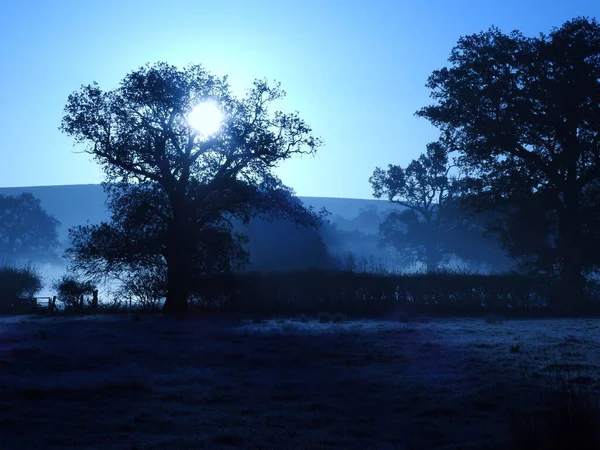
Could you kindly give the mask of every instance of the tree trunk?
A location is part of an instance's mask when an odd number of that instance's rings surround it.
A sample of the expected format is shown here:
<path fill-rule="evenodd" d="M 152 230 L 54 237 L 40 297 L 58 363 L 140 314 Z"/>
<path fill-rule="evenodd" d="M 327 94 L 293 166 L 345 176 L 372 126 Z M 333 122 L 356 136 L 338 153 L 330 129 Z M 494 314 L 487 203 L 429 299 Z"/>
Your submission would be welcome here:
<path fill-rule="evenodd" d="M 187 313 L 188 305 L 189 288 L 186 255 L 186 242 L 185 235 L 179 228 L 175 228 L 172 232 L 168 242 L 167 255 L 166 259 L 167 267 L 167 296 L 163 308 L 163 313 L 179 317 L 183 317 Z"/>
<path fill-rule="evenodd" d="M 439 269 L 442 258 L 438 242 L 437 230 L 434 230 L 428 235 L 431 236 L 431 241 L 426 244 L 426 268 L 428 272 L 433 272 Z"/>
<path fill-rule="evenodd" d="M 186 278 L 182 263 L 181 258 L 176 256 L 173 256 L 167 259 L 167 296 L 163 308 L 163 313 L 174 316 L 183 317 L 187 312 L 188 306 L 187 302 L 188 298 L 188 292 Z"/>
<path fill-rule="evenodd" d="M 185 183 L 173 187 L 168 195 L 172 214 L 172 219 L 169 224 L 166 254 L 167 272 L 167 297 L 163 309 L 163 313 L 183 318 L 188 311 L 188 299 L 190 294 L 191 280 L 190 265 L 195 246 L 192 238 L 194 234 L 193 229 L 196 225 L 190 218 L 190 208 L 186 194 Z"/>
<path fill-rule="evenodd" d="M 583 241 L 579 197 L 573 190 L 568 190 L 565 194 L 565 206 L 559 213 L 559 240 L 560 270 L 558 286 L 555 295 L 555 302 L 563 308 L 572 309 L 580 307 L 585 301 L 584 290 L 585 286 L 584 267 L 582 252 Z"/>

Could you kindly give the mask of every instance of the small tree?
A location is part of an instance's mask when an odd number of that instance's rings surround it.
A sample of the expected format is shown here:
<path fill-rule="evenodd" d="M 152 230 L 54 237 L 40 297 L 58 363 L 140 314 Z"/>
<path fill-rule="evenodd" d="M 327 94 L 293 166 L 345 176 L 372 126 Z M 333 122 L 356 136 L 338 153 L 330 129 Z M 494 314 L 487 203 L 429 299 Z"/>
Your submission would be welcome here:
<path fill-rule="evenodd" d="M 444 248 L 442 235 L 448 223 L 445 216 L 456 195 L 456 179 L 448 174 L 452 167 L 448 160 L 448 152 L 440 142 L 428 144 L 426 153 L 414 160 L 405 168 L 395 165 L 389 165 L 387 171 L 377 167 L 369 180 L 373 188 L 375 198 L 386 198 L 391 202 L 404 207 L 408 210 L 390 213 L 380 225 L 380 234 L 383 240 L 392 244 L 400 251 L 409 254 L 411 260 L 424 262 L 430 271 L 438 268 L 447 252 Z"/>
<path fill-rule="evenodd" d="M 121 300 L 126 300 L 130 307 L 134 304 L 144 310 L 152 311 L 160 308 L 163 300 L 166 296 L 166 268 L 161 264 L 132 267 L 131 270 L 121 274 L 118 278 L 121 284 L 116 292 L 116 296 Z"/>
<path fill-rule="evenodd" d="M 72 274 L 62 275 L 60 279 L 54 281 L 53 288 L 57 293 L 57 299 L 64 304 L 66 309 L 78 311 L 82 311 L 87 306 L 91 305 L 94 292 L 97 286 L 90 281 L 82 281 Z"/>
<path fill-rule="evenodd" d="M 42 281 L 41 277 L 32 266 L 29 265 L 20 267 L 7 263 L 2 264 L 4 265 L 0 265 L 0 309 L 7 310 L 13 310 L 19 304 L 20 299 L 34 297 L 42 288 Z"/>

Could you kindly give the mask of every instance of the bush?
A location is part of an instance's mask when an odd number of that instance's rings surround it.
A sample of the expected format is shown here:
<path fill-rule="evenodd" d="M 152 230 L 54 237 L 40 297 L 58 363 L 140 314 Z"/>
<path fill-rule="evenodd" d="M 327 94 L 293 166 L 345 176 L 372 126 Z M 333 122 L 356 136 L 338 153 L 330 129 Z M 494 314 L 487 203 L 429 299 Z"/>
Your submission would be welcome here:
<path fill-rule="evenodd" d="M 81 311 L 87 306 L 91 305 L 94 292 L 96 290 L 96 286 L 91 281 L 83 281 L 72 275 L 68 274 L 63 276 L 59 279 L 54 281 L 53 288 L 57 293 L 57 297 L 64 305 L 66 310 L 77 311 Z"/>
<path fill-rule="evenodd" d="M 162 266 L 155 267 L 143 266 L 137 266 L 119 278 L 121 283 L 116 293 L 117 297 L 122 299 L 131 306 L 134 305 L 145 311 L 155 311 L 160 309 L 166 296 L 166 268 Z"/>
<path fill-rule="evenodd" d="M 373 256 L 367 257 L 357 257 L 355 253 L 351 252 L 346 252 L 338 256 L 339 264 L 343 271 L 357 273 L 383 275 L 387 275 L 391 273 L 387 268 L 385 264 L 381 259 L 377 260 Z"/>
<path fill-rule="evenodd" d="M 10 264 L 3 264 L 0 268 L 0 311 L 3 313 L 19 313 L 30 312 L 31 308 L 35 309 L 36 303 L 32 298 L 42 289 L 42 278 L 32 266 L 28 265 L 20 267 Z"/>

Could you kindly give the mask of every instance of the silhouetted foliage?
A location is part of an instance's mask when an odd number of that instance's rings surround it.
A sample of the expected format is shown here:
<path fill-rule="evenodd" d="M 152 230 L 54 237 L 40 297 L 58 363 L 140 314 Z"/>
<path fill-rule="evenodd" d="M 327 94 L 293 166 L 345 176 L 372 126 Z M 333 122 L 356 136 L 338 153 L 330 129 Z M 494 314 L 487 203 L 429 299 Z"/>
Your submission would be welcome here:
<path fill-rule="evenodd" d="M 446 263 L 459 247 L 451 232 L 459 226 L 466 226 L 465 222 L 457 220 L 457 197 L 459 193 L 459 179 L 449 174 L 453 166 L 449 161 L 448 152 L 440 142 L 428 144 L 426 153 L 410 163 L 405 168 L 395 165 L 389 165 L 387 170 L 376 168 L 370 180 L 376 198 L 386 198 L 391 202 L 401 205 L 407 209 L 389 213 L 379 226 L 379 234 L 383 242 L 390 244 L 396 248 L 405 264 L 424 263 L 428 271 L 437 270 L 441 264 Z"/>
<path fill-rule="evenodd" d="M 133 267 L 128 271 L 120 274 L 118 280 L 120 283 L 116 293 L 117 298 L 127 303 L 130 307 L 134 305 L 139 308 L 150 311 L 159 309 L 162 305 L 163 301 L 167 294 L 166 287 L 166 267 L 162 264 L 158 263 L 154 265 L 140 266 Z"/>
<path fill-rule="evenodd" d="M 600 163 L 600 27 L 595 20 L 577 18 L 546 35 L 528 38 L 516 31 L 506 35 L 496 28 L 477 34 L 462 37 L 449 56 L 450 66 L 433 72 L 427 84 L 436 103 L 418 111 L 417 115 L 426 118 L 442 131 L 442 139 L 449 148 L 460 152 L 459 164 L 471 176 L 470 193 L 477 195 L 480 207 L 510 213 L 516 204 L 523 206 L 535 202 L 546 211 L 546 219 L 556 231 L 556 239 L 551 243 L 553 264 L 563 283 L 558 297 L 566 301 L 583 298 L 584 270 L 592 265 L 597 256 L 591 250 L 597 248 L 597 230 L 592 230 L 595 222 L 589 218 L 597 208 L 597 199 L 587 198 L 586 192 L 598 184 Z M 538 243 L 532 251 L 541 251 L 540 259 L 545 260 L 549 249 Z M 519 239 L 519 229 L 509 229 L 511 238 Z M 547 224 L 540 224 L 538 231 L 543 231 Z"/>
<path fill-rule="evenodd" d="M 498 237 L 512 258 L 519 262 L 520 268 L 527 272 L 536 273 L 554 274 L 556 262 L 558 258 L 556 247 L 557 232 L 556 227 L 556 217 L 544 202 L 539 202 L 539 196 L 531 195 L 517 197 L 513 201 L 504 203 L 502 207 L 495 207 L 495 214 L 488 214 L 487 230 Z M 475 208 L 485 208 L 475 204 Z"/>
<path fill-rule="evenodd" d="M 465 209 L 463 197 L 451 205 L 447 205 L 447 215 L 445 219 L 448 223 L 447 230 L 443 235 L 442 241 L 446 251 L 456 257 L 463 263 L 474 270 L 481 269 L 490 273 L 506 272 L 515 269 L 515 261 L 507 250 L 503 247 L 502 242 L 495 233 L 490 232 L 488 225 L 490 220 L 489 215 L 484 212 L 476 213 Z"/>
<path fill-rule="evenodd" d="M 110 278 L 115 278 L 121 281 L 138 272 L 152 269 L 157 274 L 167 270 L 166 257 L 168 250 L 168 234 L 169 218 L 168 201 L 159 187 L 154 183 L 145 182 L 137 184 L 105 185 L 110 193 L 108 207 L 112 213 L 111 222 L 94 225 L 77 227 L 70 230 L 72 245 L 66 252 L 72 263 L 72 267 L 86 276 L 101 281 Z M 195 246 L 194 252 L 190 251 L 187 262 L 189 269 L 198 275 L 205 275 L 229 270 L 230 266 L 247 257 L 238 240 L 243 242 L 242 237 L 230 232 L 229 225 L 225 222 L 216 222 L 203 227 L 199 226 L 190 230 L 190 246 Z"/>
<path fill-rule="evenodd" d="M 380 227 L 382 239 L 392 244 L 403 254 L 410 255 L 409 260 L 425 262 L 428 270 L 435 270 L 441 262 L 443 256 L 440 241 L 442 211 L 446 201 L 451 194 L 447 151 L 438 143 L 432 143 L 427 146 L 427 152 L 411 162 L 406 168 L 389 164 L 387 171 L 377 167 L 369 180 L 373 188 L 375 198 L 385 198 L 406 208 L 405 211 L 390 213 Z M 401 228 L 396 227 L 401 222 Z"/>
<path fill-rule="evenodd" d="M 35 300 L 33 303 L 20 300 L 31 298 L 42 289 L 42 278 L 32 266 L 28 265 L 19 267 L 5 262 L 0 268 L 0 311 L 4 313 L 18 313 L 29 312 L 22 310 L 24 306 L 30 309 L 35 306 Z"/>
<path fill-rule="evenodd" d="M 52 288 L 56 291 L 58 300 L 62 302 L 67 310 L 80 311 L 86 307 L 91 305 L 94 291 L 96 290 L 96 285 L 88 280 L 83 280 L 72 274 L 66 274 L 59 279 L 54 281 Z"/>
<path fill-rule="evenodd" d="M 167 269 L 167 297 L 164 310 L 177 313 L 185 312 L 192 275 L 199 265 L 214 264 L 210 259 L 200 262 L 203 254 L 197 250 L 210 246 L 205 252 L 214 256 L 212 238 L 224 238 L 227 248 L 236 240 L 226 226 L 234 217 L 246 222 L 254 214 L 268 213 L 273 210 L 290 215 L 300 222 L 316 225 L 318 217 L 303 208 L 299 202 L 290 202 L 290 193 L 271 172 L 278 163 L 295 155 L 313 154 L 321 142 L 311 135 L 311 129 L 297 114 L 269 113 L 270 104 L 286 95 L 277 84 L 271 85 L 266 81 L 257 80 L 244 99 L 237 99 L 231 93 L 226 78 L 217 78 L 197 64 L 181 70 L 163 63 L 143 67 L 127 75 L 117 89 L 105 93 L 95 84 L 82 87 L 79 91 L 69 96 L 61 129 L 76 139 L 101 164 L 109 181 L 118 183 L 118 190 L 131 181 L 140 183 L 160 200 L 151 214 L 150 237 L 153 242 L 152 259 L 161 254 Z M 226 117 L 220 130 L 212 136 L 202 136 L 188 124 L 187 116 L 198 103 L 209 100 L 215 101 Z M 101 232 L 111 235 L 106 224 Z M 114 236 L 110 239 L 123 239 L 125 235 Z"/>
<path fill-rule="evenodd" d="M 363 274 L 368 274 L 385 275 L 393 273 L 381 258 L 379 260 L 372 256 L 366 257 L 350 252 L 346 252 L 339 255 L 342 270 L 348 272 Z"/>
<path fill-rule="evenodd" d="M 57 258 L 56 251 L 59 245 L 57 229 L 59 225 L 58 221 L 46 213 L 42 208 L 39 200 L 29 193 L 24 193 L 18 196 L 8 196 L 0 195 L 0 259 L 13 262 L 26 261 L 43 261 Z"/>
<path fill-rule="evenodd" d="M 359 273 L 336 271 L 310 270 L 304 271 L 263 273 L 225 274 L 217 275 L 211 280 L 212 290 L 204 292 L 204 296 L 193 304 L 196 310 L 253 313 L 276 313 L 337 311 L 349 314 L 368 315 L 405 310 L 444 314 L 481 314 L 495 312 L 543 313 L 550 287 L 547 278 L 513 274 L 483 275 L 443 271 L 411 274 Z"/>

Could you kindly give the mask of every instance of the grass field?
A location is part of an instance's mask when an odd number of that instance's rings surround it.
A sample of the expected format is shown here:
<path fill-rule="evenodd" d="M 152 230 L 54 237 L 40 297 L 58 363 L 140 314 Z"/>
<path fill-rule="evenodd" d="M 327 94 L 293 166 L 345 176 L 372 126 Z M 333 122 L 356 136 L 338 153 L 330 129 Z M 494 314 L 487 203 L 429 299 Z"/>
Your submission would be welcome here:
<path fill-rule="evenodd" d="M 313 317 L 264 320 L 225 318 L 193 318 L 180 322 L 161 317 L 95 316 L 75 318 L 40 318 L 20 316 L 0 320 L 0 449 L 89 449 L 104 448 L 127 449 L 259 448 L 288 449 L 504 449 L 511 448 L 510 410 L 525 414 L 536 409 L 547 372 L 557 368 L 572 371 L 577 381 L 597 390 L 600 386 L 598 366 L 600 359 L 600 321 L 592 319 L 564 319 L 489 321 L 479 318 L 462 319 L 354 320 L 337 323 L 321 323 Z"/>

